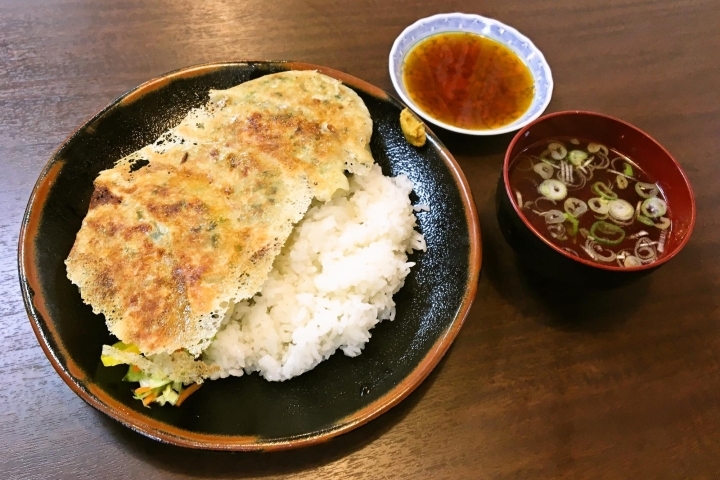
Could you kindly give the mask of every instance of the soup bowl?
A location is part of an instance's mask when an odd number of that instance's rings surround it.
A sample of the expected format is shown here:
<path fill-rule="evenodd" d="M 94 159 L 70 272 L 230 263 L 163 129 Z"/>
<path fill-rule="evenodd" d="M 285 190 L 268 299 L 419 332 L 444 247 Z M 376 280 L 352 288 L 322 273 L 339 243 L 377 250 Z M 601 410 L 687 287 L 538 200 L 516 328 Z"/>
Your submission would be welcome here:
<path fill-rule="evenodd" d="M 496 194 L 496 202 L 498 221 L 504 238 L 518 254 L 528 270 L 547 278 L 571 283 L 586 282 L 609 286 L 625 283 L 662 265 L 677 255 L 688 242 L 696 220 L 696 209 L 694 196 L 689 181 L 676 159 L 662 146 L 645 132 L 621 120 L 602 114 L 583 111 L 563 111 L 541 117 L 521 129 L 512 140 L 506 152 Z M 650 178 L 654 179 L 667 200 L 672 226 L 665 240 L 664 251 L 654 262 L 631 267 L 620 266 L 616 263 L 601 263 L 572 254 L 544 237 L 529 220 L 522 208 L 518 205 L 510 183 L 510 167 L 513 160 L 528 147 L 542 141 L 559 137 L 578 137 L 600 143 L 620 152 L 636 163 Z"/>

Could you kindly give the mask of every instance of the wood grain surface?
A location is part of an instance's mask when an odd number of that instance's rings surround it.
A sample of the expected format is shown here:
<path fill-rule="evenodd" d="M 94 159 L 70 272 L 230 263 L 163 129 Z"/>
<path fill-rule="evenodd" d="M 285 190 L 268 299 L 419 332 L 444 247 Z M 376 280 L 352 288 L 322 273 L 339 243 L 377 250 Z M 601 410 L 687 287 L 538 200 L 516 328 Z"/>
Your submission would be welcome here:
<path fill-rule="evenodd" d="M 0 0 L 0 326 L 0 478 L 345 478 L 720 478 L 720 220 L 720 3 L 716 0 L 596 0 L 374 1 L 174 1 Z M 431 376 L 405 402 L 360 429 L 314 448 L 269 454 L 227 454 L 186 450 L 157 443 L 128 430 L 89 407 L 59 379 L 38 345 L 24 311 L 17 276 L 16 246 L 22 213 L 39 171 L 64 138 L 118 95 L 159 73 L 202 62 L 250 59 L 290 59 L 325 65 L 351 74 L 392 92 L 386 61 L 392 42 L 402 29 L 422 16 L 451 11 L 478 13 L 511 24 L 532 39 L 546 55 L 555 77 L 555 92 L 548 110 L 587 109 L 617 116 L 647 131 L 673 152 L 688 173 L 697 197 L 698 223 L 690 243 L 676 259 L 623 290 L 589 292 L 569 299 L 553 286 L 527 278 L 498 230 L 493 197 L 503 155 L 512 135 L 476 139 L 438 132 L 464 169 L 475 195 L 483 230 L 484 264 L 476 302 L 453 347 Z"/>

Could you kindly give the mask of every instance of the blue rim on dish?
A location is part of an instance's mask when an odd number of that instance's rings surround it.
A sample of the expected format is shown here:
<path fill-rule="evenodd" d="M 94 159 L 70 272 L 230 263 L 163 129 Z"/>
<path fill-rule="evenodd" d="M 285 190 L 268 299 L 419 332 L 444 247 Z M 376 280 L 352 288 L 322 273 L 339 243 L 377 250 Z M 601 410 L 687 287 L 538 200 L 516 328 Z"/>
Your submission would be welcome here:
<path fill-rule="evenodd" d="M 480 136 L 495 135 L 515 131 L 525 126 L 540 116 L 549 104 L 554 85 L 550 68 L 543 54 L 530 40 L 515 29 L 496 20 L 473 14 L 451 13 L 449 14 L 440 14 L 421 19 L 406 28 L 396 39 L 389 54 L 389 72 L 393 86 L 403 101 L 426 120 L 445 129 L 460 133 Z M 522 116 L 510 124 L 494 129 L 468 129 L 456 127 L 436 119 L 419 108 L 408 95 L 403 80 L 402 70 L 405 56 L 418 42 L 430 36 L 445 32 L 461 32 L 474 33 L 496 41 L 511 49 L 528 67 L 533 77 L 535 94 L 531 105 Z"/>

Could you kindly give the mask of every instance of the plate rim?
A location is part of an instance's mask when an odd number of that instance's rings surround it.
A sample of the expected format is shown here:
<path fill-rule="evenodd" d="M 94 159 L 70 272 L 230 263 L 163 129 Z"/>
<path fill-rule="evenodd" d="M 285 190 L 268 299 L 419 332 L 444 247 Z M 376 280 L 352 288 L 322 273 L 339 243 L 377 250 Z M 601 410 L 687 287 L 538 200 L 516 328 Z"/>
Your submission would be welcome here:
<path fill-rule="evenodd" d="M 50 319 L 39 282 L 34 243 L 45 200 L 65 162 L 58 155 L 72 139 L 118 105 L 128 104 L 174 80 L 211 72 L 222 68 L 256 64 L 267 65 L 281 65 L 289 70 L 315 70 L 341 81 L 345 84 L 389 101 L 401 109 L 406 106 L 382 89 L 349 74 L 327 67 L 304 62 L 250 60 L 206 63 L 176 69 L 150 79 L 122 94 L 68 135 L 52 154 L 39 175 L 30 195 L 22 220 L 18 243 L 18 271 L 24 306 L 34 333 L 43 351 L 59 376 L 76 394 L 92 407 L 136 432 L 161 442 L 189 448 L 226 451 L 270 451 L 291 449 L 321 443 L 348 432 L 378 417 L 399 403 L 420 385 L 443 357 L 458 334 L 469 312 L 476 294 L 482 262 L 482 243 L 478 214 L 469 184 L 457 161 L 432 131 L 428 129 L 428 138 L 450 170 L 460 195 L 469 229 L 470 242 L 468 255 L 469 271 L 461 304 L 451 324 L 436 340 L 416 367 L 395 386 L 384 395 L 326 428 L 275 440 L 252 436 L 199 433 L 184 429 L 141 415 L 113 398 L 102 389 L 92 383 L 72 361 Z"/>

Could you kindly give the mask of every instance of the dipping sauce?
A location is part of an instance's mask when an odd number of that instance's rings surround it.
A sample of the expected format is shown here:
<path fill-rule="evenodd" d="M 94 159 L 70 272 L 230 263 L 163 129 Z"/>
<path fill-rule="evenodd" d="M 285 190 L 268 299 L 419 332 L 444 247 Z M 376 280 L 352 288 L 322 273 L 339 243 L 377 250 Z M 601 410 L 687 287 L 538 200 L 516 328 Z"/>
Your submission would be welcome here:
<path fill-rule="evenodd" d="M 599 264 L 635 267 L 655 262 L 665 252 L 665 245 L 672 228 L 671 217 L 666 198 L 654 179 L 650 178 L 634 161 L 616 150 L 590 140 L 567 137 L 556 137 L 532 145 L 518 155 L 511 163 L 509 169 L 509 183 L 514 195 L 514 201 L 526 218 L 545 239 L 570 254 Z"/>
<path fill-rule="evenodd" d="M 403 81 L 409 96 L 419 108 L 433 118 L 456 127 L 476 130 L 495 129 L 509 124 L 521 117 L 531 104 L 534 94 L 534 81 L 530 70 L 512 50 L 496 41 L 476 34 L 451 32 L 437 34 L 422 40 L 409 51 L 405 58 L 403 68 Z"/>

